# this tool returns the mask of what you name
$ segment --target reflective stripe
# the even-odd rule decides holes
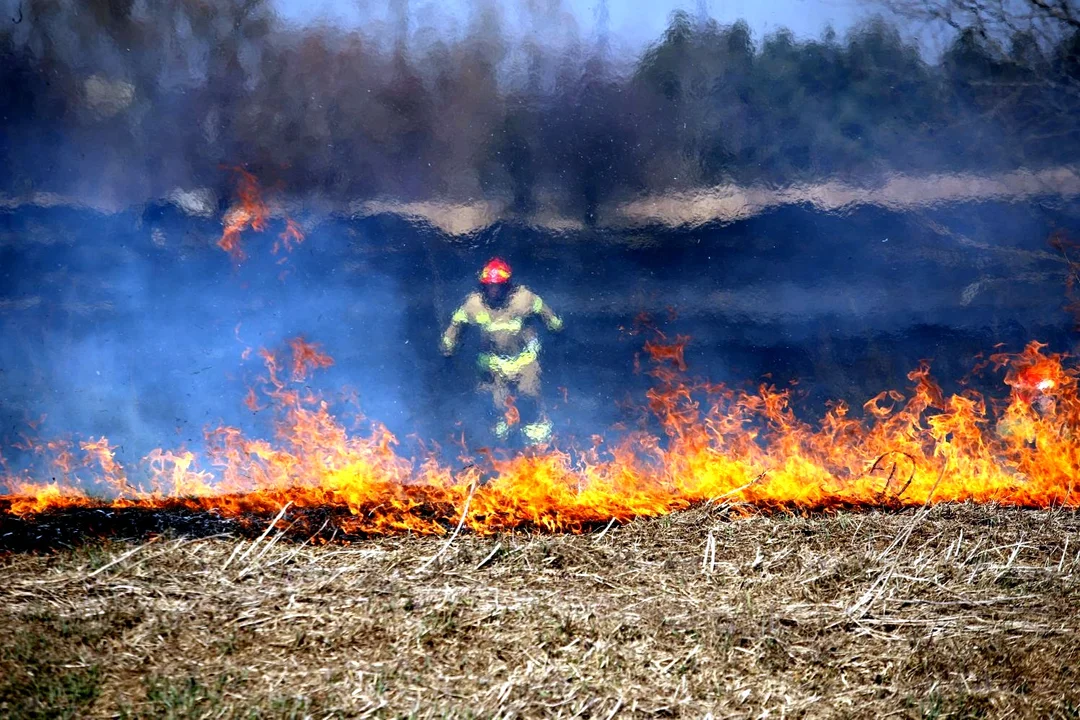
[[[485,328],[487,330],[491,332],[507,331],[516,333],[521,331],[522,325],[522,320],[519,318],[515,318],[505,321],[497,321],[489,323]]]
[[[467,312],[463,309],[459,309],[455,311],[452,317],[452,322],[455,324],[463,324],[468,322],[468,316]]]
[[[538,295],[533,302],[532,309],[533,313],[540,313],[543,308],[543,301]]]
[[[532,363],[537,361],[540,348],[539,342],[534,339],[528,343],[525,350],[513,357],[501,356],[490,353],[483,353],[478,356],[478,364],[481,369],[511,379],[519,374],[525,368]]]
[[[444,334],[441,340],[443,348],[448,351],[453,350],[454,346],[454,343],[448,334]]]
[[[482,311],[476,314],[475,319],[477,324],[486,329],[492,322],[490,314],[485,311]]]
[[[525,351],[512,360],[500,363],[502,371],[510,375],[517,375],[523,369],[530,364],[536,361],[537,357],[535,352]]]
[[[552,422],[546,421],[526,425],[522,428],[522,432],[531,443],[538,444],[546,442],[550,439],[553,428]]]
[[[558,331],[562,329],[563,325],[562,319],[555,315],[551,320],[548,325],[549,329],[553,331]]]

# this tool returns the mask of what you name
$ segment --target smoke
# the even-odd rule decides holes
[[[435,231],[387,216],[359,221],[333,219],[305,226],[306,240],[285,256],[270,251],[284,220],[272,219],[264,233],[245,232],[246,260],[238,266],[218,245],[221,221],[193,218],[176,210],[109,215],[59,208],[0,213],[0,260],[6,280],[0,296],[0,442],[8,459],[17,461],[20,437],[106,437],[118,447],[117,459],[130,467],[155,447],[201,449],[204,431],[226,423],[259,438],[272,436],[269,412],[252,412],[243,399],[263,370],[256,349],[284,352],[289,339],[301,336],[334,358],[333,366],[313,372],[306,384],[333,402],[354,395],[363,416],[384,423],[403,441],[406,454],[420,449],[410,438],[441,443],[451,460],[462,433],[472,451],[489,442],[490,402],[476,391],[477,336],[468,333],[456,358],[445,360],[438,352],[439,337],[457,304],[475,287],[476,269],[494,253],[509,259],[517,277],[566,320],[562,333],[543,336],[544,398],[563,441],[637,424],[649,379],[634,368],[646,335],[632,334],[636,318],[645,311],[664,332],[690,335],[686,356],[691,374],[734,385],[799,380],[799,411],[812,418],[829,399],[845,399],[855,407],[885,388],[905,388],[906,373],[927,357],[949,389],[999,342],[1016,349],[1033,337],[1069,349],[1062,260],[1044,244],[1054,219],[1023,205],[983,205],[937,210],[931,216],[871,208],[840,216],[805,208],[780,209],[735,225],[644,238],[603,232],[558,236],[521,226],[501,225],[467,243],[442,242]],[[988,378],[987,390],[1001,391],[1000,379]],[[334,404],[347,417],[352,403]]]
[[[84,437],[104,435],[121,446],[117,459],[134,462],[156,447],[201,447],[204,430],[222,423],[266,434],[265,416],[251,413],[243,404],[245,392],[263,370],[254,349],[284,350],[287,338],[310,336],[337,359],[337,366],[319,373],[334,398],[345,387],[359,388],[363,409],[398,427],[409,426],[405,376],[410,353],[394,352],[393,336],[400,336],[402,287],[370,266],[323,249],[318,256],[297,251],[285,265],[269,252],[269,240],[255,235],[250,260],[237,268],[213,243],[213,225],[175,216],[158,226],[154,237],[132,215],[79,217],[76,224],[51,212],[44,218],[5,214],[5,228],[22,239],[38,227],[53,241],[4,247],[5,269],[11,272],[4,294],[8,305],[0,320],[5,341],[0,352],[5,399],[0,403],[6,446],[44,416],[43,432]]]

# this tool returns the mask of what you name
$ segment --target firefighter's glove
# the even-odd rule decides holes
[[[550,421],[543,421],[523,426],[522,431],[530,445],[536,445],[543,444],[549,441],[552,434],[553,426]]]

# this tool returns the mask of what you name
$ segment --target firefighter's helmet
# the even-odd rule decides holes
[[[1021,399],[1030,404],[1043,397],[1051,395],[1057,384],[1053,378],[1052,367],[1047,364],[1037,364],[1024,368],[1018,372],[1015,379],[1012,383],[1014,389]]]
[[[505,261],[499,258],[492,258],[483,268],[479,277],[480,283],[486,285],[495,285],[508,283],[511,277],[511,268]]]

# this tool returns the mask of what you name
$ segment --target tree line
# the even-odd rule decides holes
[[[315,25],[301,29],[281,23],[266,0],[163,0],[150,11],[133,0],[27,0],[0,28],[0,161],[4,168],[0,191],[14,193],[108,184],[135,200],[159,196],[176,186],[219,185],[229,178],[223,167],[240,164],[296,193],[318,193],[339,201],[385,196],[403,199],[501,197],[522,214],[548,204],[589,220],[602,202],[641,193],[682,190],[728,182],[785,184],[836,177],[870,183],[891,172],[989,171],[1075,162],[1080,155],[1080,31],[1067,25],[1049,38],[1020,30],[993,38],[974,23],[960,28],[941,58],[928,63],[900,26],[877,17],[841,36],[831,30],[806,40],[783,30],[756,40],[745,22],[726,25],[703,15],[675,12],[662,36],[630,63],[617,56],[605,31],[546,44],[539,34],[513,41],[495,4],[481,4],[466,30],[456,36],[419,25],[404,0],[390,0],[399,22],[377,34]]]

